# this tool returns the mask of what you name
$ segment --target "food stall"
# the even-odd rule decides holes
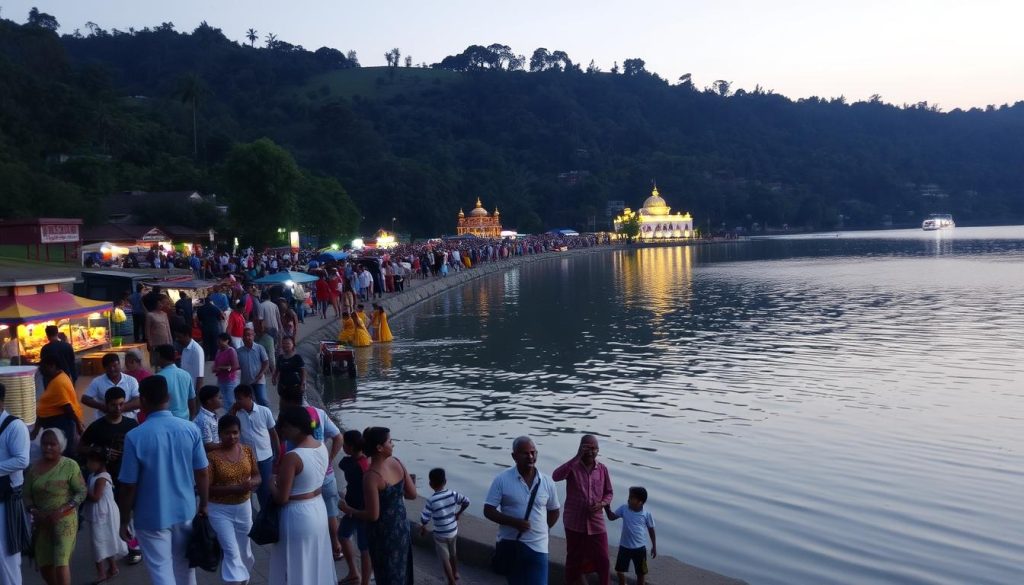
[[[106,346],[110,343],[110,321],[111,303],[83,298],[64,291],[62,285],[73,282],[74,278],[56,278],[58,279],[12,281],[0,282],[0,337],[7,339],[17,339],[20,346],[20,357],[22,362],[37,362],[43,345],[47,343],[45,328],[50,325],[56,325],[77,353]]]

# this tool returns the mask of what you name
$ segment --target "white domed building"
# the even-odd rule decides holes
[[[693,219],[690,213],[671,213],[671,209],[664,200],[655,186],[650,197],[647,198],[639,211],[634,212],[629,208],[625,208],[620,216],[614,218],[614,227],[616,232],[620,232],[623,223],[635,215],[639,217],[640,229],[638,239],[644,241],[672,239],[687,239],[695,237],[693,229]]]

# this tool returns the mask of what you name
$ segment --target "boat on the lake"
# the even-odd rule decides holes
[[[949,229],[955,228],[955,223],[951,214],[930,214],[922,223],[922,229],[926,231],[931,231]]]

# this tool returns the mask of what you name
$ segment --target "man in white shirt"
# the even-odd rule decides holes
[[[20,492],[24,479],[24,471],[29,465],[30,443],[28,430],[25,424],[5,411],[4,402],[7,393],[4,385],[0,384],[0,434],[0,491],[0,583],[7,585],[22,585],[21,551],[29,546],[30,539],[27,524],[19,531],[9,531],[6,518],[17,514],[9,514],[8,506],[22,507]],[[17,495],[6,493],[8,484],[13,489],[17,489]],[[17,532],[12,542],[9,532]]]
[[[118,354],[110,352],[104,355],[101,363],[106,373],[93,379],[81,397],[81,403],[95,409],[95,416],[97,420],[105,415],[107,407],[105,397],[107,390],[113,387],[121,388],[125,393],[125,400],[122,410],[122,415],[134,419],[140,406],[138,381],[133,377],[121,372],[121,362]]]
[[[187,372],[193,379],[194,387],[197,391],[202,388],[205,374],[205,353],[201,345],[192,338],[190,332],[186,332],[182,330],[173,332],[175,341],[183,348],[180,353],[180,364],[181,369]]]
[[[486,518],[498,524],[498,541],[514,540],[517,548],[516,560],[508,577],[508,585],[548,585],[548,554],[549,530],[557,523],[560,513],[560,506],[555,485],[551,478],[535,469],[537,450],[531,438],[526,435],[514,439],[512,457],[516,465],[499,474],[493,481],[485,499],[484,514]],[[527,511],[534,488],[537,492],[532,505]]]
[[[283,326],[279,309],[275,303],[271,301],[269,293],[265,292],[261,296],[261,301],[257,309],[258,318],[262,323],[264,330],[274,338],[275,344],[279,344],[280,340],[280,335],[283,330]]]

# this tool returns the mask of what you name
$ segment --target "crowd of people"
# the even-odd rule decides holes
[[[116,305],[124,317],[114,323],[147,345],[155,373],[145,369],[141,353],[105,354],[102,371],[79,398],[75,390],[74,356],[55,328],[39,362],[44,384],[33,429],[3,410],[5,388],[0,384],[0,583],[21,584],[21,553],[30,553],[47,585],[69,585],[79,520],[89,524],[97,583],[117,577],[120,562],[144,562],[153,584],[194,584],[194,572],[186,554],[196,518],[208,520],[224,553],[219,575],[225,583],[248,583],[254,563],[250,530],[277,514],[277,531],[270,557],[270,582],[294,585],[369,585],[406,585],[412,582],[411,535],[404,502],[417,497],[415,477],[395,455],[388,428],[342,431],[325,412],[306,403],[306,366],[294,343],[308,313],[341,321],[339,339],[356,347],[392,341],[386,313],[374,298],[403,290],[406,279],[438,277],[509,257],[605,243],[595,237],[540,236],[515,240],[466,240],[410,245],[367,253],[360,258],[322,263],[307,253],[210,254],[199,265],[200,276],[233,275],[240,269],[257,271],[223,281],[198,305],[183,293],[177,303],[158,287],[139,287]],[[646,572],[645,535],[654,540],[653,519],[643,509],[646,491],[631,488],[628,504],[611,511],[612,491],[607,469],[597,461],[597,440],[587,435],[576,456],[547,477],[536,469],[536,447],[527,436],[515,440],[511,454],[516,465],[496,477],[484,502],[483,515],[498,524],[499,551],[511,545],[517,560],[507,570],[509,584],[546,584],[548,531],[559,518],[560,504],[552,481],[567,481],[564,521],[568,543],[567,582],[577,584],[583,572],[596,572],[607,584],[610,570],[604,519],[623,519],[623,546],[615,567],[621,583],[631,561],[638,576]],[[468,498],[448,488],[443,467],[429,470],[430,495],[420,520],[422,533],[432,523],[435,549],[449,585],[459,580],[456,544],[459,517],[470,505]],[[307,293],[302,286],[261,289],[249,281],[260,274],[298,266],[319,278]],[[267,382],[276,387],[279,408],[275,417],[268,398]],[[341,497],[333,466],[336,461],[347,487]],[[333,561],[345,560],[347,575],[339,581]],[[37,439],[40,453],[30,462],[30,441]],[[87,422],[82,405],[95,409],[95,416]],[[206,380],[207,361],[216,380]]]

